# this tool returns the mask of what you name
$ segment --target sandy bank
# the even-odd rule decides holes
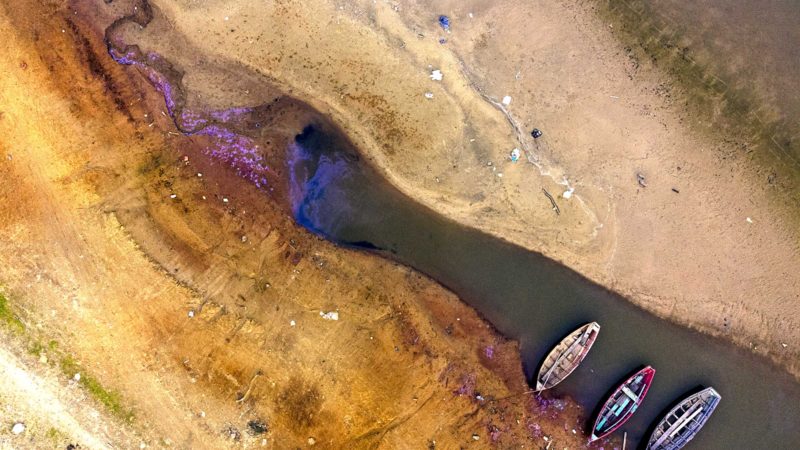
[[[296,226],[285,209],[280,188],[265,193],[235,174],[230,165],[209,157],[210,136],[186,137],[176,130],[164,106],[164,100],[137,68],[120,66],[107,56],[101,37],[105,26],[131,4],[78,2],[87,9],[69,10],[32,1],[0,6],[4,52],[0,52],[0,148],[4,157],[0,166],[0,278],[3,290],[24,330],[14,337],[23,346],[42,339],[59,345],[45,348],[40,370],[54,372],[59,382],[66,382],[54,351],[70,352],[88,376],[115,392],[134,417],[94,417],[95,423],[125,432],[93,436],[120,448],[268,448],[449,448],[487,443],[543,445],[545,435],[574,449],[582,445],[580,411],[563,402],[540,402],[529,396],[512,396],[526,389],[516,345],[503,339],[452,294],[410,270],[369,255],[339,249]],[[314,113],[291,99],[277,102],[261,118],[275,127],[265,127],[265,156],[278,168],[287,142]],[[8,438],[15,448],[41,448],[48,445],[47,431]],[[89,449],[95,445],[76,428],[62,431]],[[251,80],[243,70],[222,73],[242,83]],[[69,423],[70,415],[55,411],[54,428]],[[96,405],[88,393],[77,405]],[[258,91],[261,100],[277,91]],[[47,389],[62,389],[55,381]]]
[[[614,28],[599,19],[589,4],[577,2],[446,2],[433,8],[425,2],[397,5],[391,3],[299,1],[267,6],[209,1],[201,7],[190,3],[153,1],[173,39],[158,38],[159,32],[130,29],[126,37],[171,57],[190,72],[198,67],[188,56],[198,51],[212,59],[233,60],[264,76],[333,117],[394,184],[413,198],[455,219],[543,253],[616,290],[651,311],[766,354],[798,375],[800,292],[800,237],[794,221],[794,167],[756,157],[758,143],[738,135],[714,135],[714,117],[695,115],[687,105],[687,94],[647,59],[616,41]],[[199,96],[226,99],[207,84],[195,83]],[[453,24],[448,34],[437,25],[436,16],[448,12]],[[523,162],[511,163],[508,156],[515,146],[523,150]],[[527,133],[534,126],[546,132],[536,143]],[[554,196],[561,214],[555,214],[542,188]],[[441,82],[429,78],[435,68],[445,74]],[[511,97],[510,106],[498,106],[505,94]],[[570,199],[561,196],[569,187],[576,188]],[[637,182],[637,174],[644,176],[646,188]]]

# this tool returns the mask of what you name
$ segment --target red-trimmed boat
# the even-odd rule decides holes
[[[654,377],[655,371],[652,367],[648,366],[633,375],[620,385],[607,400],[599,413],[592,430],[590,442],[606,437],[622,426],[635,412],[645,397]]]

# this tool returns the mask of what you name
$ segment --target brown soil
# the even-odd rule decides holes
[[[101,37],[105,26],[131,4],[80,1],[74,10],[57,2],[23,1],[0,3],[0,155],[0,279],[8,313],[4,318],[0,373],[24,373],[0,388],[0,398],[16,415],[0,418],[0,445],[18,448],[63,447],[72,442],[86,448],[120,447],[191,448],[448,448],[497,446],[501,448],[548,446],[545,437],[559,448],[583,447],[581,411],[567,403],[516,395],[527,390],[515,342],[506,341],[451,293],[409,269],[369,255],[337,248],[296,226],[287,212],[280,182],[272,192],[261,191],[203,154],[204,139],[181,136],[164,113],[164,101],[136,68],[120,66],[108,57]],[[269,117],[275,123],[273,147],[264,150],[276,165],[289,138],[309,119],[323,120],[308,106],[284,97]],[[9,428],[18,419],[30,425],[24,433],[12,436]],[[240,75],[237,81],[263,87],[257,76]],[[320,313],[338,311],[339,320],[325,320]],[[257,95],[281,95],[269,89]]]

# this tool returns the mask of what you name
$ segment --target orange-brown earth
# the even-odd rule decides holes
[[[0,179],[0,277],[2,346],[0,374],[12,378],[0,385],[0,446],[15,448],[62,448],[71,443],[87,448],[307,448],[455,448],[473,446],[526,447],[581,448],[582,411],[562,401],[548,407],[529,395],[515,395],[527,390],[515,343],[503,339],[452,294],[411,270],[372,256],[338,248],[304,231],[290,219],[280,182],[272,192],[261,191],[203,154],[204,139],[181,136],[165,114],[164,101],[136,68],[120,66],[108,58],[102,38],[104,27],[119,13],[117,3],[92,10],[73,10],[56,1],[26,0],[0,3]],[[308,120],[325,121],[306,105],[268,89],[258,95],[280,99],[271,119],[273,146],[263,149],[272,163],[279,164],[288,139]],[[10,433],[12,423],[25,422],[23,434]],[[325,320],[320,313],[338,311],[338,320]]]

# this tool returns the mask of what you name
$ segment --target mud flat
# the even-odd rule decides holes
[[[230,97],[239,106],[248,89],[219,89],[203,81],[202,65],[193,55],[202,54],[207,61],[224,60],[263,76],[332,119],[388,181],[410,197],[452,219],[551,257],[662,317],[729,340],[773,359],[795,375],[800,374],[800,271],[800,229],[797,225],[796,167],[762,149],[763,139],[744,128],[718,126],[723,107],[692,108],[694,91],[678,83],[653,59],[618,40],[619,27],[598,15],[599,4],[582,2],[472,2],[410,3],[297,1],[272,5],[212,2],[202,4],[152,1],[156,16],[151,27],[120,30],[126,39],[158,53],[191,74],[187,82],[199,96],[223,106]],[[449,33],[435,19],[444,12],[452,18]],[[509,161],[512,149],[521,149],[522,162]],[[528,133],[535,126],[545,133],[535,142]],[[557,215],[542,189],[549,191],[560,209]],[[442,81],[430,79],[433,69],[442,71]],[[500,102],[507,95],[512,99],[508,106]]]
[[[746,141],[717,141],[685,124],[695,119],[680,109],[681,90],[624,50],[584,3],[444,3],[436,13],[425,4],[397,5],[367,2],[290,2],[274,3],[180,2],[118,2],[75,2],[66,10],[29,1],[2,7],[5,30],[2,133],[4,196],[0,280],[27,335],[15,338],[56,340],[94,380],[118,393],[135,418],[115,442],[124,447],[144,442],[149,446],[404,447],[531,444],[545,446],[544,436],[574,448],[581,445],[582,412],[568,402],[514,395],[526,389],[516,344],[505,340],[455,296],[410,269],[328,244],[293,224],[284,151],[310,122],[329,132],[340,129],[379,173],[413,199],[451,218],[540,251],[613,288],[654,312],[747,345],[796,370],[798,350],[796,337],[797,229],[789,226],[791,191],[780,167],[752,168]],[[113,21],[136,12],[113,30],[119,43],[137,44],[140,53],[117,52],[118,65],[107,56],[103,35]],[[564,330],[543,330],[524,345],[542,345]],[[451,13],[454,27],[446,34],[434,21],[439,12]],[[546,130],[546,139],[534,142],[525,133],[532,125]],[[528,164],[506,161],[513,147],[521,148]],[[39,430],[13,444],[36,448]],[[541,188],[554,194],[561,214],[555,215]],[[445,73],[441,83],[428,77],[436,67]],[[646,176],[647,188],[636,183],[636,173]],[[504,332],[503,314],[491,320]],[[506,93],[513,99],[507,107],[498,102]]]
[[[174,81],[169,60],[147,60],[160,70],[117,64],[108,54],[103,32],[113,21],[133,11],[126,2],[75,2],[74,9],[35,1],[0,4],[4,52],[0,52],[0,147],[3,157],[0,167],[0,291],[3,297],[1,370],[21,369],[42,385],[40,398],[2,393],[6,408],[29,427],[15,436],[4,414],[0,442],[16,448],[41,448],[79,444],[84,448],[448,448],[471,445],[544,446],[548,441],[579,449],[583,412],[568,401],[514,395],[527,389],[516,343],[504,338],[454,295],[413,270],[374,256],[338,248],[295,225],[286,196],[285,149],[309,121],[325,127],[326,118],[253,74],[223,65],[209,64],[233,89],[245,83],[260,107],[233,110],[200,104]],[[191,104],[177,122],[163,95],[171,86],[175,106]],[[63,391],[62,403],[44,412],[32,406],[39,398],[50,399]],[[255,167],[266,182],[259,187],[244,171]],[[189,118],[206,124],[187,129]],[[258,132],[248,138],[237,133],[244,129]]]

